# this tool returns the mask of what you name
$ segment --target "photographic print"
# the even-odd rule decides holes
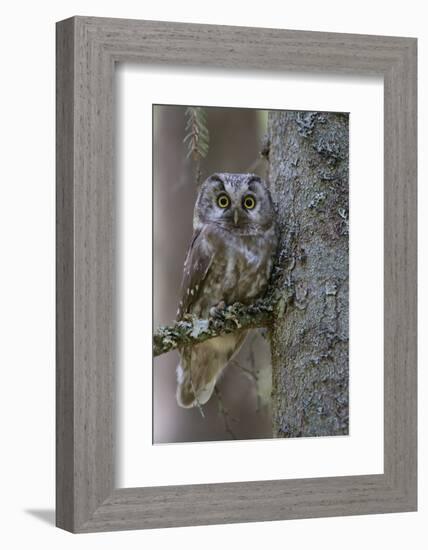
[[[168,443],[347,435],[349,427],[349,333],[349,117],[347,113],[172,105],[153,105],[153,315],[154,343],[153,378],[153,443]]]

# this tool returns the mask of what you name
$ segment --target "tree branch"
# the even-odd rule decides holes
[[[223,309],[216,309],[214,315],[210,315],[208,319],[200,319],[193,315],[186,315],[183,320],[175,322],[169,326],[161,326],[153,333],[153,356],[158,356],[171,350],[187,346],[191,346],[214,337],[246,329],[270,326],[271,314],[273,310],[273,300],[269,297],[258,301],[248,306],[238,303],[228,306]]]

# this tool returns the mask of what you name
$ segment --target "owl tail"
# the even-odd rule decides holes
[[[231,354],[219,353],[215,348],[215,338],[210,341],[196,345],[191,348],[186,348],[180,351],[181,361],[177,368],[177,401],[179,406],[186,408],[203,405],[209,400],[213,392],[218,378],[227,364]]]
[[[225,368],[234,355],[238,352],[246,336],[246,331],[239,334],[231,334],[217,337],[196,345],[191,348],[185,348],[180,352],[181,360],[177,368],[177,401],[179,406],[186,408],[203,405],[209,400],[213,392],[218,379]]]
[[[218,377],[214,376],[211,380],[207,381],[202,385],[193,382],[189,367],[189,369],[183,369],[181,362],[177,367],[177,390],[176,395],[178,406],[185,408],[190,408],[207,403],[213,393]],[[223,368],[219,368],[219,375],[222,369]]]
[[[195,388],[190,377],[185,375],[180,362],[177,368],[177,403],[182,407],[189,409],[198,405],[205,405],[211,396],[214,390],[217,381],[217,377],[215,377],[209,382],[202,387]]]

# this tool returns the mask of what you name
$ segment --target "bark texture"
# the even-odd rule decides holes
[[[190,314],[186,315],[184,319],[167,326],[162,326],[156,329],[153,336],[153,355],[158,356],[178,347],[191,346],[217,336],[243,330],[254,328],[269,327],[271,320],[271,315],[273,310],[272,299],[267,297],[248,306],[239,303],[235,303],[222,309],[215,309],[214,315],[210,315],[208,319],[202,319]]]
[[[273,407],[273,436],[281,437],[340,435],[348,433],[348,239],[348,115],[340,113],[289,112],[269,112],[269,182],[277,209],[279,237],[279,248],[275,284],[279,299],[274,307],[271,334],[273,381],[272,403]]]

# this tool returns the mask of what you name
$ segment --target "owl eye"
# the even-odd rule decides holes
[[[220,208],[224,209],[228,207],[230,204],[230,200],[228,196],[228,195],[224,194],[220,194],[217,198],[217,204]]]
[[[255,198],[251,195],[247,195],[243,200],[243,205],[245,209],[250,210],[254,209],[255,205],[256,207],[256,202]]]

